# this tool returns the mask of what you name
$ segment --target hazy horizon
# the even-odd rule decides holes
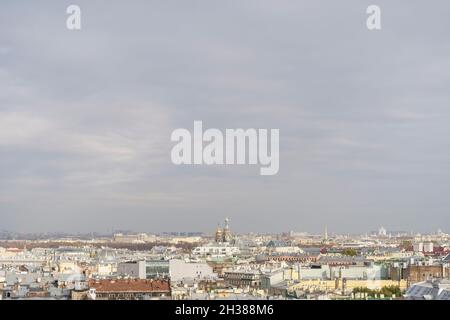
[[[91,232],[111,229],[195,231],[210,232],[228,216],[235,232],[258,232],[305,231],[321,233],[325,225],[334,233],[365,233],[384,225],[387,229],[423,232],[450,231],[450,82],[449,1],[439,1],[439,8],[422,1],[353,0],[281,1],[138,1],[47,1],[35,2],[2,1],[0,5],[0,229],[21,232]],[[201,120],[206,128],[280,128],[280,171],[274,176],[259,176],[259,166],[176,166],[170,161],[171,132],[178,128],[192,129],[194,120]],[[82,30],[70,32],[66,27],[66,8],[72,4],[80,5],[82,12]],[[370,31],[366,28],[366,8],[371,4],[380,5],[382,12],[382,30]]]
[[[25,235],[54,235],[58,234],[70,236],[88,236],[92,234],[103,236],[111,236],[115,234],[137,234],[142,233],[158,235],[172,234],[185,234],[190,233],[192,234],[199,233],[206,236],[214,236],[216,231],[217,225],[216,228],[212,228],[209,230],[185,230],[181,229],[177,230],[169,230],[123,229],[110,229],[101,230],[101,229],[82,232],[47,231],[33,232],[21,232],[13,230],[0,230],[0,234],[5,233]],[[231,226],[231,230],[234,235],[265,234],[279,235],[283,233],[287,233],[292,232],[296,234],[306,234],[309,236],[324,236],[325,228],[322,230],[295,230],[261,231],[250,230],[238,232]],[[435,234],[439,231],[447,234],[446,230],[433,230],[430,232],[422,232],[419,230],[394,230],[386,229],[388,235],[395,236],[399,234],[417,235],[418,234],[424,235]],[[378,229],[368,230],[361,230],[358,232],[338,232],[327,230],[327,234],[329,237],[346,235],[355,236],[371,235],[380,231]]]

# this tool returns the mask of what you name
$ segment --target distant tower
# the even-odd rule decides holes
[[[223,240],[224,242],[228,242],[232,240],[231,229],[230,231],[229,222],[229,218],[226,218],[225,220],[225,224],[223,230]]]
[[[223,232],[221,228],[220,229],[220,224],[218,224],[215,235],[215,241],[218,242],[222,242],[223,240]]]
[[[384,237],[387,235],[387,230],[382,226],[381,226],[378,232],[378,235]]]
[[[325,225],[324,236],[324,241],[328,241],[328,234],[327,225]]]

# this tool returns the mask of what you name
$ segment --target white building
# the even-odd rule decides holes
[[[425,242],[423,245],[423,252],[430,253],[428,252],[433,252],[434,250],[434,246],[433,242]]]
[[[202,256],[219,257],[223,257],[236,255],[240,253],[240,249],[237,247],[229,245],[225,243],[216,243],[212,244],[208,244],[203,246],[197,247],[194,248],[192,252],[195,255]]]
[[[123,243],[132,243],[136,244],[150,242],[156,242],[158,238],[154,235],[149,235],[145,233],[134,234],[130,235],[126,234],[118,233],[113,235],[113,240],[114,242]]]
[[[111,275],[117,271],[117,267],[115,264],[111,263],[100,263],[96,265],[96,268],[95,273],[98,275],[103,276],[107,276]]]
[[[146,279],[146,262],[144,261],[130,261],[126,262],[123,262],[118,264],[117,269],[117,275],[120,276],[127,276],[132,278],[145,279]]]
[[[414,252],[423,252],[423,242],[417,242],[419,243],[415,243],[414,242],[413,247]]]
[[[169,260],[169,271],[171,282],[190,281],[197,281],[202,280],[213,279],[217,278],[217,274],[214,273],[212,267],[207,264],[207,263],[187,262],[183,260],[175,259]]]

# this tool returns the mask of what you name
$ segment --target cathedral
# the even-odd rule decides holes
[[[218,225],[215,236],[215,241],[218,242],[231,242],[233,238],[232,235],[229,225],[229,220],[227,217],[225,220],[225,224],[223,229]]]

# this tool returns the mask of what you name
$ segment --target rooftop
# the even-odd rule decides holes
[[[121,279],[117,280],[91,280],[88,287],[96,289],[97,292],[155,292],[170,291],[170,286],[168,281],[162,280],[152,280],[130,279]]]

